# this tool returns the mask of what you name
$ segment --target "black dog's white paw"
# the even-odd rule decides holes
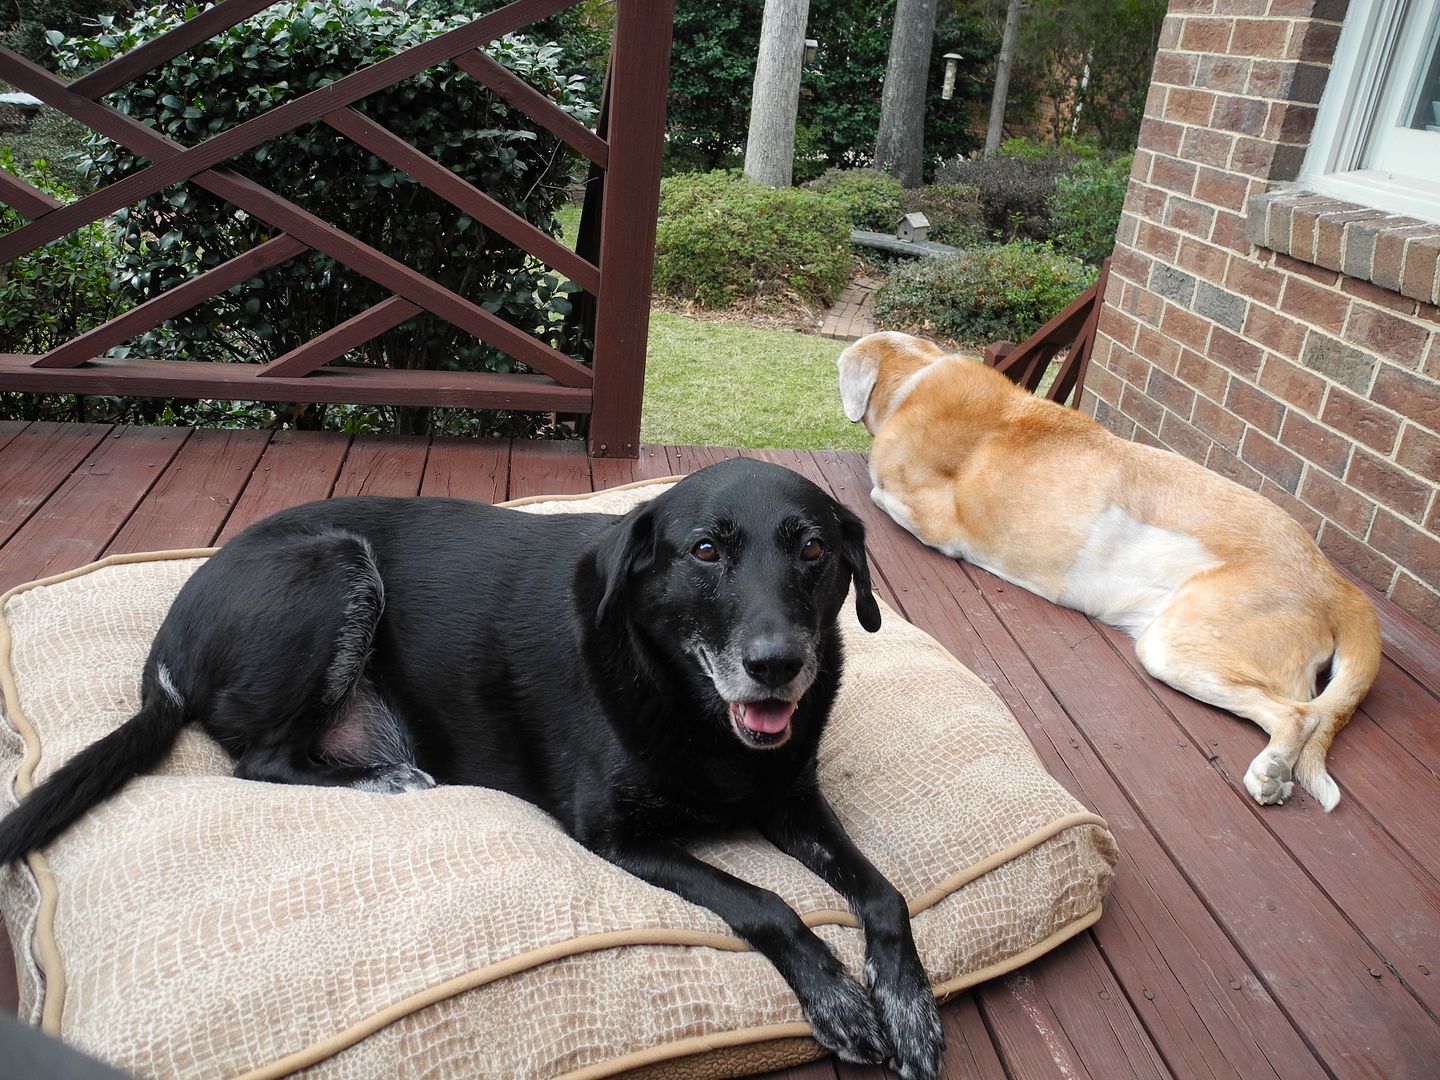
[[[912,957],[883,972],[871,957],[866,961],[866,972],[876,1012],[891,1048],[888,1065],[905,1080],[933,1080],[937,1075],[944,1042],[938,1008],[917,957]]]
[[[386,794],[398,794],[429,789],[438,786],[431,775],[407,762],[385,767],[371,777],[358,782],[353,786],[358,790]]]
[[[801,995],[802,1009],[813,1030],[815,1040],[845,1061],[872,1064],[884,1063],[888,1056],[888,1045],[876,1017],[874,1009],[863,988],[837,961],[809,991]]]

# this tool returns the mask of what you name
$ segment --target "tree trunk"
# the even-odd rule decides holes
[[[983,154],[984,158],[993,158],[997,153],[1002,135],[1009,83],[1018,34],[1022,0],[1009,0],[1000,53],[997,60],[996,76],[985,146]]]
[[[927,81],[936,17],[937,0],[897,0],[893,31],[882,95],[881,108],[875,151],[875,167],[894,175],[906,189],[918,187],[922,183],[924,117]]]
[[[792,179],[795,133],[809,0],[766,0],[763,18],[753,91],[743,174],[750,180],[772,187],[789,187]]]

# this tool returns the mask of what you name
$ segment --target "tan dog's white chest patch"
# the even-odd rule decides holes
[[[1197,573],[1222,564],[1196,537],[1140,522],[1113,504],[1098,515],[1067,573],[1064,588],[1057,602],[1077,609],[1136,635],[1160,613],[1176,590]]]

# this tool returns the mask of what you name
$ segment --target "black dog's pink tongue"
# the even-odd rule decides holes
[[[788,726],[796,707],[794,703],[777,700],[768,700],[759,702],[739,703],[732,705],[742,725],[755,732],[770,735],[782,733]]]

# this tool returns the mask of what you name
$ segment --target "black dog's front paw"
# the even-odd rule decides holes
[[[904,1080],[934,1080],[938,1073],[940,1057],[944,1042],[939,1013],[922,966],[913,953],[882,964],[873,957],[867,958],[866,972],[876,1011],[891,1048],[889,1064]]]
[[[806,985],[796,987],[804,1015],[811,1024],[815,1040],[847,1062],[882,1064],[889,1055],[889,1047],[864,988],[831,956],[828,964],[805,980]]]

